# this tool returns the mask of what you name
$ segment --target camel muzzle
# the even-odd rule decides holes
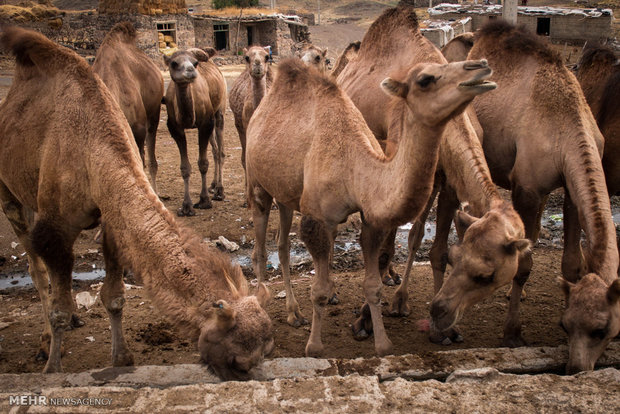
[[[488,62],[485,58],[477,61],[466,61],[463,66],[464,71],[465,70],[476,70],[481,69],[488,68]]]

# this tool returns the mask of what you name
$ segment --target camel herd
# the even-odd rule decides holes
[[[124,269],[130,269],[140,278],[157,308],[198,348],[202,360],[224,379],[246,379],[274,346],[272,323],[265,307],[271,296],[265,285],[267,224],[274,201],[280,217],[278,248],[286,293],[287,323],[298,327],[307,323],[291,286],[289,234],[295,210],[302,214],[299,233],[313,259],[316,272],[311,287],[312,316],[306,356],[320,356],[323,352],[321,333],[325,306],[336,298],[329,270],[338,225],[358,211],[363,219],[360,240],[365,266],[364,303],[352,329],[356,340],[374,335],[377,355],[392,354],[392,346],[381,317],[381,285],[400,283],[388,311],[393,316],[409,315],[408,288],[414,254],[421,244],[425,220],[437,195],[437,233],[430,254],[435,293],[431,306],[430,340],[446,345],[464,340],[455,327],[467,309],[507,284],[512,284],[503,342],[512,347],[524,345],[519,315],[520,300],[532,266],[532,245],[538,238],[542,209],[551,190],[564,187],[564,248],[561,283],[567,299],[560,323],[567,333],[569,347],[568,374],[591,369],[610,341],[620,332],[620,289],[618,248],[609,197],[620,193],[620,104],[620,66],[614,52],[601,47],[586,49],[573,74],[553,51],[535,35],[500,20],[454,39],[441,52],[421,35],[414,9],[403,5],[385,11],[370,27],[362,40],[345,49],[331,71],[326,49],[310,46],[273,67],[267,48],[251,46],[243,51],[246,68],[232,86],[228,98],[241,144],[247,199],[256,234],[252,262],[259,284],[253,296],[241,271],[227,256],[206,246],[196,234],[180,225],[157,197],[155,138],[162,103],[166,104],[169,130],[179,149],[185,197],[177,215],[192,216],[195,208],[212,208],[211,199],[223,200],[223,133],[227,94],[226,81],[211,59],[216,50],[192,48],[163,57],[172,78],[164,95],[163,77],[155,64],[135,46],[136,30],[128,23],[118,24],[106,35],[91,69],[84,59],[37,33],[12,26],[0,31],[0,46],[16,57],[15,81],[0,108],[0,199],[4,212],[29,256],[30,272],[42,300],[45,324],[40,353],[48,359],[43,372],[61,372],[62,337],[75,309],[71,291],[72,247],[81,230],[101,225],[106,274],[100,296],[111,320],[112,366],[132,365],[134,361],[123,335]],[[201,187],[200,200],[193,205],[189,193],[190,166],[185,129],[198,128]],[[411,221],[408,264],[402,279],[391,267],[396,227]],[[213,149],[214,180],[207,186],[208,143]],[[460,240],[449,248],[448,233],[453,220]],[[496,185],[511,190],[512,203],[502,199]]]

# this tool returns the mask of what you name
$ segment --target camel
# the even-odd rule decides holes
[[[15,80],[0,107],[0,198],[4,211],[29,256],[31,274],[46,309],[46,331],[51,337],[48,360],[43,373],[61,372],[61,342],[75,304],[71,295],[71,276],[74,260],[72,245],[81,231],[95,226],[101,219],[103,230],[103,247],[106,274],[100,296],[110,318],[112,341],[112,365],[117,366],[131,365],[134,360],[123,336],[122,315],[125,302],[122,268],[130,268],[141,279],[154,304],[187,338],[197,344],[202,359],[222,378],[249,378],[248,372],[274,346],[271,321],[263,308],[269,298],[267,289],[260,285],[257,296],[249,296],[247,284],[239,267],[232,264],[226,256],[205,246],[197,235],[178,225],[152,189],[144,172],[130,128],[120,107],[102,81],[76,53],[54,43],[39,33],[16,27],[7,27],[0,34],[0,44],[16,56]],[[48,298],[48,279],[51,283],[51,298]]]
[[[180,216],[195,216],[194,208],[205,209],[213,208],[209,195],[209,190],[213,191],[213,200],[224,200],[222,173],[224,158],[223,136],[224,114],[226,103],[226,82],[221,72],[209,59],[217,52],[211,48],[203,49],[191,48],[175,52],[172,56],[164,55],[164,60],[170,72],[171,79],[164,97],[168,116],[167,126],[179,149],[181,160],[181,172],[184,182],[184,201],[176,213]],[[201,176],[201,190],[199,202],[193,205],[189,193],[189,180],[191,169],[187,154],[187,146],[185,129],[198,128],[199,154],[198,165]],[[214,178],[208,190],[206,176],[209,164],[206,152],[210,142],[214,160]]]
[[[392,353],[392,345],[385,331],[380,308],[381,282],[378,265],[378,248],[386,234],[385,230],[406,222],[417,215],[424,206],[432,187],[432,180],[437,161],[440,138],[447,121],[463,110],[474,97],[496,87],[486,80],[492,72],[484,60],[445,64],[418,64],[399,78],[385,78],[382,83],[383,90],[393,96],[393,110],[401,115],[396,123],[402,128],[398,135],[402,139],[398,151],[390,158],[386,157],[354,104],[332,79],[297,59],[289,59],[280,63],[272,88],[256,111],[248,127],[246,155],[247,192],[256,232],[256,239],[252,260],[259,281],[264,280],[266,263],[265,234],[272,201],[276,200],[280,215],[280,233],[278,248],[284,276],[289,317],[301,318],[289,281],[289,233],[294,209],[301,212],[300,236],[313,258],[316,274],[311,290],[313,309],[311,333],[305,349],[306,356],[322,355],[321,329],[324,306],[333,293],[333,281],[329,275],[329,258],[333,247],[335,227],[353,213],[361,212],[362,222],[361,242],[366,271],[363,287],[366,301],[361,312],[371,314],[375,335],[375,350],[379,356]]]
[[[458,271],[463,278],[477,278],[480,274],[472,264],[485,261],[487,273],[499,275],[494,283],[507,283],[514,277],[518,258],[530,245],[524,238],[523,224],[513,208],[502,200],[492,180],[480,142],[482,131],[472,110],[468,108],[464,113],[457,115],[448,122],[440,148],[439,161],[434,187],[426,206],[415,218],[409,237],[409,256],[403,281],[393,297],[390,314],[394,316],[404,316],[409,314],[407,287],[415,253],[422,241],[424,225],[434,199],[439,191],[437,214],[437,232],[430,255],[434,278],[434,289],[437,294],[443,282],[448,248],[447,240],[451,223],[460,201],[469,203],[471,215],[463,211],[457,213],[455,221],[462,237],[461,243],[468,248],[470,256],[460,264],[453,260],[454,272]],[[397,125],[398,113],[393,111],[386,96],[379,93],[376,86],[380,78],[391,73],[400,73],[411,65],[422,62],[445,63],[446,59],[419,31],[415,10],[405,5],[392,9],[388,9],[373,23],[364,37],[356,57],[345,66],[337,80],[359,109],[377,139],[385,143],[388,156],[392,146],[398,146],[399,136],[393,131]],[[382,249],[380,265],[384,283],[394,285],[395,273],[390,277],[389,266],[394,250],[395,228]],[[430,340],[448,345],[454,341],[462,341],[462,337],[453,328],[439,332],[433,327]],[[470,231],[460,223],[474,221],[474,217],[481,217]],[[494,260],[485,260],[492,252]],[[370,326],[370,321],[364,321],[365,326]]]
[[[331,75],[335,78],[337,78],[347,64],[356,57],[361,45],[360,41],[350,43],[340,55],[337,59],[332,70]]]
[[[609,47],[599,46],[591,46],[585,50],[577,65],[576,76],[582,87],[585,96],[605,140],[603,156],[602,160],[609,196],[620,196],[620,163],[617,159],[620,155],[620,101],[617,95],[620,90],[620,60]]]
[[[446,59],[450,62],[465,60],[474,43],[474,33],[470,32],[466,32],[455,37],[446,44],[441,50],[442,53]]]
[[[242,151],[241,156],[241,162],[245,171],[245,158],[246,136],[247,126],[252,115],[271,86],[273,79],[273,74],[269,60],[269,53],[267,48],[257,46],[253,46],[248,49],[244,49],[244,59],[246,63],[246,68],[244,72],[237,77],[231,88],[229,98],[229,104],[235,119],[235,124],[239,137]]]
[[[160,117],[161,103],[164,93],[164,81],[160,71],[148,56],[136,46],[136,30],[130,22],[123,22],[115,25],[105,37],[97,53],[93,66],[94,72],[99,75],[117,101],[128,121],[137,144],[144,167],[146,168],[146,163],[144,150],[145,142],[148,151],[150,182],[157,194],[156,179],[158,166],[155,155],[156,135]]]
[[[331,62],[327,56],[328,48],[323,49],[318,47],[314,45],[307,45],[298,53],[298,57],[306,64],[315,66],[320,72],[324,74],[328,72],[328,68]]]
[[[527,237],[534,242],[538,236],[541,206],[550,192],[561,186],[565,190],[564,213],[565,236],[562,269],[567,300],[562,322],[568,333],[569,350],[568,373],[591,369],[608,342],[617,334],[620,327],[618,260],[614,228],[601,160],[603,139],[576,79],[564,66],[560,57],[552,51],[536,36],[523,28],[517,28],[503,21],[489,23],[477,32],[474,45],[469,54],[468,59],[485,57],[493,64],[501,93],[494,92],[474,100],[473,104],[484,131],[483,149],[494,181],[503,187],[511,189],[513,204],[523,221]],[[433,323],[441,329],[451,327],[461,315],[460,301],[462,297],[478,290],[477,301],[492,292],[484,284],[472,291],[472,281],[460,278],[454,273],[445,282],[431,304]],[[507,320],[504,330],[504,342],[512,346],[524,345],[519,317],[519,298],[532,266],[531,253],[527,252],[520,259],[517,273],[513,281]],[[583,263],[580,241],[581,227],[586,231],[586,259]],[[465,256],[470,252],[457,248],[449,252],[452,259]]]

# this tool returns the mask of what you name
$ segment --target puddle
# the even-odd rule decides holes
[[[0,290],[21,287],[29,287],[33,285],[31,277],[28,273],[23,274],[19,273],[15,273],[17,274],[5,275],[0,276]],[[73,280],[90,281],[101,279],[105,276],[105,270],[101,269],[96,269],[89,272],[73,272]]]

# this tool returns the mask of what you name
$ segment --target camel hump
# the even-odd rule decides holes
[[[561,56],[551,49],[546,41],[528,29],[523,25],[516,26],[502,19],[495,19],[490,21],[478,30],[475,35],[475,42],[486,42],[488,49],[498,51],[499,54],[506,53],[520,56],[531,56],[550,64],[563,66]]]
[[[112,28],[104,40],[104,42],[110,38],[114,37],[125,43],[134,44],[137,36],[137,32],[134,26],[131,22],[126,21],[115,24]]]
[[[585,49],[578,63],[579,66],[587,66],[592,64],[596,62],[608,65],[613,65],[618,59],[613,51],[610,47],[602,45],[586,45]]]
[[[38,32],[14,26],[10,26],[2,29],[0,36],[0,45],[4,50],[8,50],[15,56],[18,66],[29,67],[35,67],[43,73],[59,72],[66,69],[68,64],[67,61],[72,61],[69,65],[78,65],[82,64],[88,66],[86,62],[73,52],[56,44]]]
[[[391,8],[384,11],[373,23],[369,28],[362,41],[361,48],[366,53],[376,53],[380,54],[385,49],[390,50],[394,45],[389,44],[396,34],[408,29],[410,32],[417,32],[419,27],[416,12],[412,6],[402,5],[395,8]]]
[[[297,58],[285,58],[279,64],[277,74],[278,83],[290,86],[291,85],[296,85],[312,83],[321,86],[325,90],[338,91],[339,89],[335,82],[320,72],[315,67],[306,65],[303,61]]]

